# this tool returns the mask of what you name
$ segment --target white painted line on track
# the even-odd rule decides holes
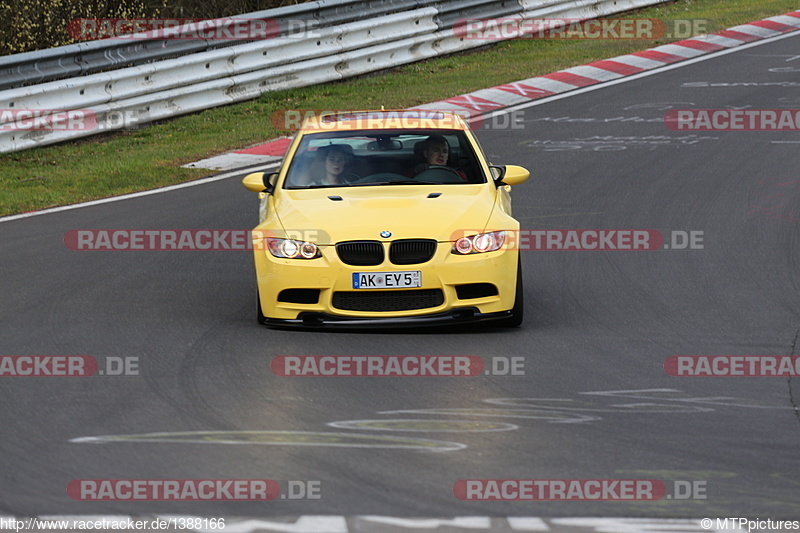
[[[595,84],[567,92],[544,97],[531,101],[473,117],[469,121],[481,120],[556,101],[561,99],[586,93],[650,76],[722,56],[791,37],[798,37],[798,32],[790,32],[754,42],[743,44],[733,48],[708,53],[702,56],[659,67],[614,80]]]
[[[4,217],[0,217],[0,223],[12,221],[36,216],[61,212],[76,209],[104,204],[172,191],[218,181],[239,175],[246,171],[246,167],[192,181],[150,190],[133,193],[75,204],[50,208],[42,210],[23,213]],[[253,171],[258,171],[279,166],[279,161],[271,164],[252,168]]]
[[[701,55],[613,80],[601,82],[581,88],[576,89],[567,84],[541,77],[521,81],[522,83],[538,87],[542,85],[549,90],[556,88],[565,92],[508,107],[473,117],[468,121],[482,120],[524,109],[583,94],[596,90],[657,74],[766,44],[797,36],[797,31],[791,31],[715,52],[701,52]],[[3,217],[0,217],[0,223],[22,219],[40,215],[49,214],[141,197],[209,183],[233,177],[242,173],[246,169],[242,168],[193,181],[155,189],[97,200]],[[681,47],[670,44],[652,49],[659,51]],[[279,161],[257,169],[269,169],[279,166]],[[754,29],[749,24],[730,28],[739,32],[743,27]],[[446,104],[446,101],[415,107],[422,109],[427,105]],[[687,48],[683,53],[692,54]]]

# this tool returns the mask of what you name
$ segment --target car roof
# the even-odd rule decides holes
[[[457,114],[448,112],[427,110],[366,110],[362,111],[346,111],[326,113],[311,116],[306,119],[300,129],[301,133],[307,133],[325,131],[382,130],[415,129],[437,130],[468,130],[469,126],[463,118]]]

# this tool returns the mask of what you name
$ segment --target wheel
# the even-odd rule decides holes
[[[257,299],[256,297],[257,303],[257,319],[258,323],[263,325],[267,324],[267,320],[262,311],[260,299],[260,294],[257,288]]]
[[[521,256],[518,260],[518,265],[516,282],[515,299],[514,305],[511,310],[511,316],[500,321],[498,321],[498,325],[505,327],[517,327],[522,324],[524,316],[524,298],[523,281],[521,267]]]

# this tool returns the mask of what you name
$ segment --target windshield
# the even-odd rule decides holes
[[[413,130],[409,131],[372,130],[366,131],[331,132],[304,135],[290,166],[283,188],[291,189],[320,187],[365,186],[419,184],[470,184],[483,183],[487,180],[481,171],[474,152],[465,133],[459,130]]]

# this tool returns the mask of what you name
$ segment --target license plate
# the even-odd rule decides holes
[[[400,271],[396,272],[359,272],[353,273],[352,283],[354,289],[376,289],[399,288],[416,288],[421,287],[421,271]]]

